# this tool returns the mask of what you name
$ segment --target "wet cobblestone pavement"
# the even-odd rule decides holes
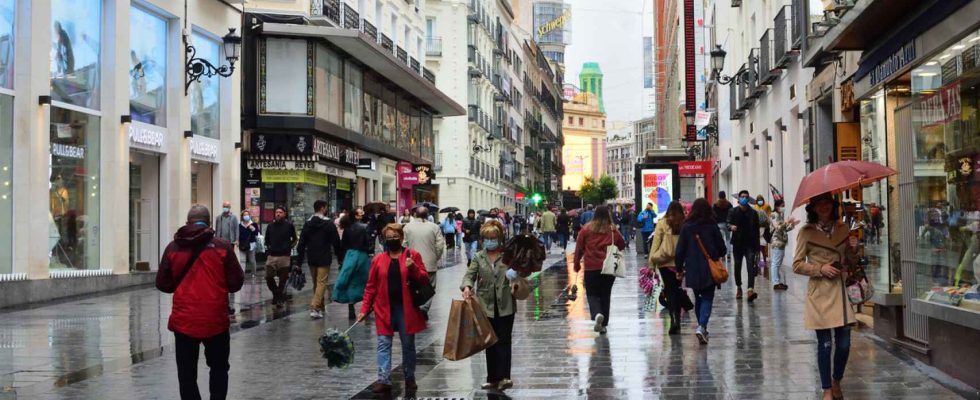
[[[513,388],[505,393],[512,398],[555,399],[819,399],[814,333],[802,328],[802,277],[791,276],[789,291],[773,293],[760,277],[760,297],[753,305],[735,299],[731,283],[717,294],[711,321],[711,343],[703,348],[696,342],[694,317],[685,314],[680,336],[666,336],[667,324],[657,310],[644,310],[644,299],[637,284],[637,261],[630,256],[627,278],[617,280],[613,290],[613,302],[608,335],[593,333],[583,289],[575,302],[556,301],[556,296],[574,274],[556,250],[549,257],[541,286],[527,302],[520,302],[514,330]],[[0,399],[178,399],[172,335],[166,327],[171,297],[148,288],[0,313]],[[297,293],[290,307],[279,311],[268,305],[269,293],[260,278],[251,278],[236,300],[240,309],[232,329],[229,399],[314,399],[373,398],[366,388],[376,379],[374,324],[356,328],[350,333],[358,352],[352,367],[328,370],[315,342],[327,327],[347,328],[347,305],[329,304],[326,319],[312,322],[307,316],[308,291]],[[893,350],[865,329],[853,332],[851,356],[843,386],[847,399],[945,399],[980,398],[976,393]],[[417,337],[419,398],[507,398],[478,389],[486,376],[483,353],[457,363],[441,359],[442,345],[450,300],[459,297],[458,286],[465,268],[453,253],[438,275],[439,287],[428,330]],[[198,383],[206,392],[207,370],[202,356]],[[393,375],[396,397],[404,389],[399,367]],[[396,339],[394,365],[400,366],[400,345]]]

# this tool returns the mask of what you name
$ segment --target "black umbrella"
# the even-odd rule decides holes
[[[454,213],[460,211],[460,209],[456,207],[447,207],[440,210],[438,211],[441,213]]]
[[[439,210],[439,206],[433,203],[429,202],[424,202],[419,204],[419,206],[422,206],[427,208],[431,212],[435,212]]]
[[[477,214],[483,216],[489,215],[489,211],[484,209],[482,209],[478,211]]]

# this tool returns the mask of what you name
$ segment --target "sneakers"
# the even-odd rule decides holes
[[[736,295],[736,299],[742,299],[743,297],[743,293],[741,287],[738,287],[737,290]]]
[[[778,283],[780,284],[775,285],[774,289],[783,291],[788,290],[788,286],[787,285],[783,283]]]
[[[601,333],[605,333],[604,324],[603,325],[605,318],[601,313],[596,315],[594,326],[594,331],[597,332]]]
[[[311,319],[316,320],[324,318],[324,315],[322,311],[316,310],[310,310],[309,314]]]
[[[706,330],[701,326],[699,326],[696,331],[695,334],[700,344],[705,345],[708,343],[708,335]]]
[[[505,390],[513,387],[513,381],[510,379],[504,379],[499,382],[498,387],[499,390]]]
[[[754,292],[754,290],[750,288],[748,291],[747,301],[750,303],[754,301],[758,296],[758,294]]]
[[[495,382],[488,382],[481,385],[481,389],[486,390],[496,390],[498,387],[499,383]]]
[[[379,381],[374,382],[369,388],[372,393],[379,394],[390,393],[392,389],[392,384],[385,384]]]

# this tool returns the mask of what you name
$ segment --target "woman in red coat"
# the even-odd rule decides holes
[[[417,387],[414,376],[416,363],[415,342],[415,334],[426,329],[426,322],[420,310],[413,304],[408,287],[408,280],[427,285],[429,280],[421,255],[414,250],[403,248],[404,233],[401,224],[389,224],[382,229],[385,252],[376,255],[372,261],[361,310],[357,319],[362,322],[370,311],[374,310],[378,339],[377,353],[378,367],[378,380],[370,387],[373,392],[381,394],[390,393],[392,387],[390,378],[391,366],[391,354],[394,332],[397,331],[402,345],[402,360],[404,372],[406,396],[416,391]]]

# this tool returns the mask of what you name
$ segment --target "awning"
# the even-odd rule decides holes
[[[264,23],[262,29],[263,33],[286,36],[323,38],[354,57],[359,61],[380,74],[397,85],[403,90],[411,94],[419,99],[435,112],[436,116],[441,116],[445,117],[466,115],[466,109],[442,92],[433,84],[411,69],[392,54],[356,30],[312,25],[308,25],[273,23]]]

